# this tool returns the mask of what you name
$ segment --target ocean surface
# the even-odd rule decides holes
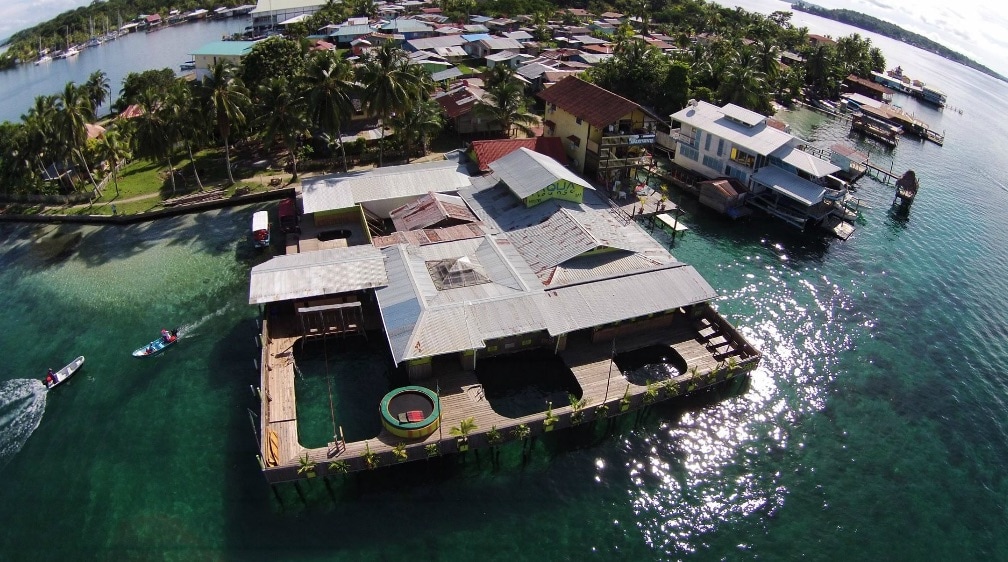
[[[715,304],[765,355],[746,385],[662,404],[637,423],[630,417],[608,432],[562,433],[537,441],[526,463],[517,444],[505,446],[497,463],[488,454],[443,458],[330,481],[313,480],[271,488],[263,481],[255,456],[256,309],[247,305],[248,269],[264,257],[249,249],[248,224],[256,205],[120,228],[0,225],[0,358],[0,550],[4,559],[415,560],[724,560],[1008,560],[1008,415],[1008,380],[1003,365],[1008,353],[1008,188],[1003,172],[1008,86],[984,75],[903,45],[884,45],[888,59],[946,91],[953,109],[939,111],[898,95],[896,101],[946,135],[945,147],[904,139],[893,152],[849,136],[843,124],[805,109],[780,114],[798,134],[823,147],[842,141],[871,152],[874,162],[917,171],[922,187],[908,215],[891,211],[893,188],[865,178],[860,182],[861,216],[849,241],[798,232],[765,218],[730,223],[682,197],[689,232],[675,241],[674,255],[694,265],[722,295]],[[370,406],[352,403],[338,384],[330,407],[326,379],[305,383],[305,439],[324,440],[333,419]],[[383,385],[383,365],[364,356],[362,346],[335,343],[324,350],[324,362],[357,385]],[[182,341],[157,358],[134,359],[129,352],[174,326],[182,326]],[[47,393],[35,379],[83,353],[88,362],[69,383]]]
[[[123,78],[131,72],[168,68],[180,74],[180,64],[193,58],[191,54],[204,45],[242,31],[249,22],[248,16],[216,20],[211,20],[170,27],[151,33],[135,32],[93,48],[82,49],[78,56],[67,59],[54,60],[37,66],[31,63],[0,72],[0,121],[19,122],[32,106],[36,96],[62,93],[66,83],[72,81],[79,85],[83,84],[93,72],[100,70],[106,73],[113,92],[112,102],[119,98]],[[110,104],[107,100],[98,110],[99,115],[108,115]]]

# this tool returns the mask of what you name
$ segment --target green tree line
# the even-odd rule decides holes
[[[961,64],[1003,81],[1008,81],[1006,77],[975,61],[966,56],[917,33],[909,31],[890,22],[876,18],[872,16],[847,9],[829,9],[805,2],[796,2],[790,5],[793,9],[836,21],[885,36],[936,54],[947,59]]]
[[[195,154],[208,151],[215,153],[229,185],[234,183],[232,149],[237,142],[258,155],[273,155],[284,162],[293,182],[298,179],[300,162],[316,148],[331,153],[330,169],[346,172],[349,162],[342,139],[352,119],[380,120],[381,139],[377,142],[378,164],[383,165],[388,149],[407,159],[426,153],[444,126],[440,106],[431,96],[435,85],[423,66],[411,64],[405,51],[388,42],[354,63],[333,51],[308,51],[308,43],[278,36],[256,44],[239,66],[217,63],[201,81],[177,79],[169,68],[129,74],[124,78],[117,103],[120,109],[133,105],[137,117],[109,120],[104,136],[88,139],[86,126],[94,121],[97,108],[108,101],[112,87],[103,71],[94,72],[85,84],[68,83],[60,94],[39,96],[19,123],[0,123],[0,184],[4,193],[53,193],[61,191],[97,189],[96,177],[115,173],[124,161],[132,157],[145,159],[166,170],[168,186],[174,193],[179,162],[202,190]],[[522,84],[508,67],[502,65],[486,76],[486,98],[475,108],[506,131],[530,131],[537,119],[528,112]],[[74,171],[60,182],[52,181],[53,172]]]

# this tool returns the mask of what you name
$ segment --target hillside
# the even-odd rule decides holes
[[[1006,77],[975,61],[922,35],[909,31],[889,22],[861,13],[846,9],[829,9],[807,2],[800,1],[790,4],[793,10],[800,11],[842,23],[881,35],[919,48],[936,54],[944,58],[961,64],[1003,81],[1008,81]]]

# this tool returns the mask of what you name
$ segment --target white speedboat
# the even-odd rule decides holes
[[[83,364],[85,360],[84,356],[80,356],[58,371],[51,373],[47,373],[46,377],[42,380],[49,390],[61,384],[70,378]]]

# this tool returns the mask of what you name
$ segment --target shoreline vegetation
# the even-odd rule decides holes
[[[1008,77],[1002,75],[964,55],[926,37],[875,17],[848,9],[831,9],[802,1],[798,1],[791,4],[792,9],[835,21],[884,36],[938,55],[946,59],[963,65],[1002,81],[1008,82]]]
[[[297,183],[300,170],[322,173],[346,172],[353,167],[404,163],[456,149],[473,139],[538,135],[544,108],[534,89],[526,86],[509,64],[489,68],[485,59],[471,56],[455,63],[468,76],[483,80],[471,109],[477,128],[447,116],[435,95],[451,88],[470,87],[461,81],[435,83],[430,70],[411,62],[407,51],[391,40],[351,58],[347,49],[321,50],[307,32],[363,15],[376,21],[376,6],[369,0],[336,4],[329,2],[307,20],[285,27],[285,33],[257,42],[237,66],[217,63],[198,81],[177,77],[171,68],[127,74],[109,119],[96,124],[97,109],[110,101],[113,86],[103,71],[95,71],[84,84],[69,83],[59,95],[39,95],[20,123],[0,122],[0,202],[13,214],[53,212],[44,201],[85,203],[63,209],[82,214],[93,212],[113,214],[144,212],[173,198],[213,190],[250,193],[275,185]],[[855,33],[830,44],[811,44],[807,28],[792,25],[792,12],[757,13],[726,8],[700,0],[684,0],[655,11],[645,4],[630,6],[608,29],[594,29],[591,34],[613,45],[613,56],[575,72],[584,79],[666,117],[683,108],[691,98],[721,105],[731,103],[765,115],[802,99],[837,99],[844,79],[851,74],[867,79],[886,68],[885,56],[870,40]],[[506,9],[530,15],[517,16],[545,51],[563,46],[560,37],[601,17],[579,9],[565,9],[537,0],[514,0],[516,6],[492,0],[483,5],[483,14],[502,17]],[[469,21],[470,13],[455,6],[443,13],[452,22]]]

